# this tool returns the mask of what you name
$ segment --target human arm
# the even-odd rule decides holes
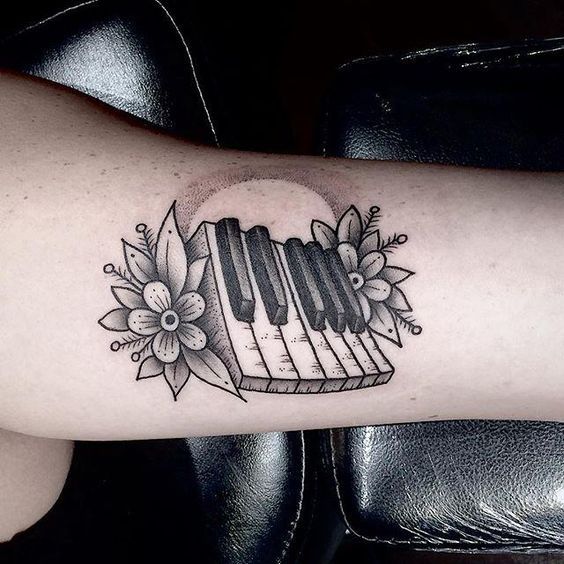
[[[561,356],[564,334],[559,318],[564,305],[562,252],[564,199],[562,176],[249,154],[205,149],[134,124],[79,95],[42,83],[3,74],[0,84],[1,161],[0,252],[2,259],[0,328],[0,427],[41,436],[94,439],[149,438],[463,418],[563,419],[564,382]],[[401,284],[423,330],[419,335],[401,332],[402,349],[376,335],[376,341],[396,372],[386,384],[332,393],[271,393],[236,389],[236,395],[191,376],[174,402],[164,377],[135,380],[140,363],[132,363],[130,351],[110,351],[114,336],[98,324],[106,312],[119,307],[109,287],[119,285],[101,271],[105,264],[123,265],[121,238],[136,238],[135,226],[142,223],[158,230],[174,201],[181,237],[187,242],[203,221],[216,222],[225,217],[237,217],[244,231],[258,224],[266,226],[274,240],[285,241],[292,236],[311,241],[310,223],[314,218],[333,226],[351,204],[363,213],[378,205],[382,235],[406,234],[409,240],[386,257],[387,262],[415,273]],[[234,326],[230,339],[242,339],[246,331]]]

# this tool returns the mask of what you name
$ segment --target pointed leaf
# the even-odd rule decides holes
[[[389,297],[386,302],[387,305],[392,308],[401,311],[413,311],[409,303],[406,298],[405,294],[398,288],[394,286]]]
[[[325,249],[335,248],[337,246],[338,242],[337,236],[334,230],[330,226],[323,222],[318,220],[313,220],[311,224],[311,229],[312,235],[314,240],[321,244],[321,246]]]
[[[138,371],[137,380],[151,378],[158,376],[162,374],[164,370],[164,364],[154,356],[150,356],[145,359],[141,364]]]
[[[195,260],[189,265],[187,274],[186,285],[183,292],[192,291],[197,291],[199,287],[203,277],[205,269],[209,259],[209,255]]]
[[[200,351],[191,351],[183,346],[183,354],[190,369],[198,378],[211,385],[220,388],[241,398],[242,398],[233,381],[227,368],[221,360],[210,349],[204,349]]]
[[[191,373],[189,368],[184,358],[181,355],[176,362],[171,364],[166,364],[164,367],[164,377],[170,388],[176,401],[177,397],[182,389],[188,381]]]
[[[378,250],[381,242],[379,229],[365,236],[361,241],[358,252],[359,258],[360,259],[364,258],[368,253]]]
[[[144,284],[150,281],[157,279],[157,271],[153,259],[140,249],[132,245],[123,239],[123,249],[126,265],[129,271],[135,279]]]
[[[119,303],[123,306],[129,309],[141,308],[146,307],[142,296],[137,292],[129,288],[123,287],[113,286],[111,289],[114,296]]]
[[[129,311],[124,308],[119,308],[111,311],[98,321],[99,324],[106,329],[112,331],[127,331],[129,330],[127,322],[128,316]]]
[[[381,302],[371,302],[371,317],[369,322],[369,326],[376,334],[389,340],[398,346],[402,348],[401,340],[397,328],[395,319],[393,315],[386,305]]]
[[[161,280],[169,287],[173,301],[178,298],[185,284],[187,275],[187,259],[184,245],[178,227],[175,211],[175,204],[173,204],[168,213],[160,229],[157,241],[156,258],[157,272]]]
[[[391,284],[397,284],[402,282],[414,274],[414,272],[402,268],[391,266],[385,266],[381,271],[379,276],[386,280]]]
[[[338,224],[337,230],[339,242],[347,242],[352,244],[356,249],[359,246],[362,229],[362,221],[359,212],[355,206],[351,206],[342,216]]]

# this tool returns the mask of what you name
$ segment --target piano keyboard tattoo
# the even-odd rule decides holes
[[[136,226],[139,242],[135,245],[123,241],[125,267],[106,264],[103,271],[117,283],[110,288],[119,305],[99,320],[101,327],[122,334],[110,344],[113,351],[129,351],[132,361],[138,363],[137,380],[163,376],[176,399],[192,374],[203,381],[242,398],[241,390],[277,393],[318,393],[360,389],[388,382],[395,370],[379,348],[383,339],[402,347],[400,330],[417,336],[422,330],[411,315],[411,307],[401,287],[414,272],[387,263],[391,252],[408,241],[405,233],[382,238],[379,228],[379,207],[372,207],[364,219],[353,205],[345,212],[334,228],[315,219],[311,224],[312,240],[307,243],[293,237],[284,242],[272,240],[266,227],[259,225],[243,232],[236,218],[225,218],[215,223],[203,222],[188,239],[179,232],[174,203],[156,235],[144,223]]]

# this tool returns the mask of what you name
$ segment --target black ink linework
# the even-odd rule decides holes
[[[382,238],[379,227],[380,209],[374,205],[364,219],[353,205],[345,212],[334,228],[316,219],[311,224],[312,242],[293,238],[283,243],[271,240],[267,227],[256,226],[246,232],[241,232],[237,218],[225,218],[214,224],[204,221],[189,239],[180,234],[173,203],[156,236],[144,223],[137,226],[138,247],[123,240],[125,267],[105,264],[103,272],[121,283],[110,288],[118,305],[98,321],[105,330],[121,333],[121,339],[111,342],[111,351],[131,351],[131,359],[139,364],[137,380],[163,376],[176,400],[192,375],[205,382],[243,399],[240,391],[259,391],[273,393],[321,393],[360,389],[388,382],[395,370],[379,348],[379,338],[403,347],[401,330],[413,335],[422,333],[401,284],[414,275],[412,271],[388,264],[388,256],[408,241],[407,235],[398,233]]]

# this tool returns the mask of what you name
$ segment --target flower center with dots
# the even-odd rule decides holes
[[[348,274],[351,284],[354,290],[358,290],[359,289],[364,285],[365,281],[364,277],[358,272],[352,272]]]
[[[169,309],[162,313],[160,322],[163,329],[170,332],[174,331],[178,328],[180,321],[178,314],[174,310]]]

